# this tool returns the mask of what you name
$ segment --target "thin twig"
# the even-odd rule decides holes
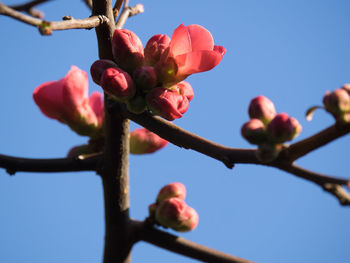
[[[13,9],[18,11],[22,11],[26,12],[30,15],[37,18],[43,18],[43,16],[44,16],[42,12],[35,9],[33,8],[36,6],[43,3],[50,1],[51,0],[34,0],[24,4],[15,5],[9,6]]]
[[[114,19],[116,19],[118,15],[121,8],[122,4],[124,0],[117,0],[115,3],[114,7],[113,8]]]
[[[139,221],[134,221],[133,223],[136,239],[144,241],[173,252],[195,259],[199,260],[203,262],[227,263],[253,263],[251,261],[227,254],[185,239],[168,233],[155,228],[144,223]]]
[[[56,21],[50,22],[35,18],[21,13],[5,5],[0,3],[0,14],[11,17],[25,23],[39,28],[44,27],[48,27],[50,31],[55,30],[78,29],[89,29],[97,27],[103,24],[108,22],[108,18],[104,16],[94,16],[84,19],[73,19],[61,21]]]
[[[350,196],[349,192],[345,191],[345,189],[339,185],[335,184],[324,184],[323,187],[324,190],[332,194],[333,195],[338,199],[340,204],[344,206],[350,206]]]
[[[97,171],[99,166],[102,159],[102,155],[101,154],[86,158],[82,160],[78,158],[68,158],[46,159],[23,158],[4,155],[0,154],[0,167],[5,169],[11,176],[17,172],[60,172],[83,171]]]
[[[116,24],[116,28],[119,29],[123,27],[127,19],[130,17],[144,12],[144,7],[142,4],[138,4],[133,7],[124,6],[122,13],[120,15]]]
[[[350,125],[341,125],[333,125],[321,131],[310,137],[293,144],[289,146],[288,150],[289,158],[293,161],[307,154],[312,151],[325,145],[349,133],[350,131]]]

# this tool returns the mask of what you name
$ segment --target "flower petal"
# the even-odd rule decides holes
[[[181,80],[180,76],[187,76],[191,74],[207,71],[215,67],[222,59],[222,54],[216,51],[210,51],[207,50],[203,51],[196,51],[174,57],[178,68],[177,77],[178,75]]]
[[[101,126],[103,121],[104,115],[104,104],[103,95],[99,92],[96,91],[91,94],[88,101],[89,105],[92,109],[96,116],[97,117],[99,126]]]
[[[209,31],[203,27],[199,25],[194,25],[184,26],[182,23],[179,27],[174,30],[171,40],[170,45],[170,56],[174,57],[180,55],[194,51],[205,50],[213,50],[214,44],[213,38]]]

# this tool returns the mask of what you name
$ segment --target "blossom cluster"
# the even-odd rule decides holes
[[[258,158],[264,162],[270,162],[276,158],[282,148],[282,144],[293,139],[301,132],[302,128],[298,121],[294,118],[290,117],[287,113],[281,113],[277,114],[273,103],[267,98],[261,95],[251,100],[248,111],[250,118],[250,120],[243,125],[241,129],[241,134],[246,140],[252,144],[258,145]]]
[[[342,87],[335,90],[331,92],[327,91],[323,99],[324,108],[330,113],[331,113],[337,122],[342,123],[350,123],[350,84],[344,84]]]
[[[224,47],[215,45],[211,33],[203,27],[198,25],[185,26],[181,24],[173,33],[171,39],[166,35],[157,34],[151,37],[144,48],[141,41],[135,33],[126,29],[119,29],[115,30],[112,41],[112,48],[114,61],[104,59],[95,61],[91,67],[91,74],[94,82],[101,86],[105,92],[117,101],[126,103],[128,110],[138,114],[148,110],[168,120],[180,119],[186,111],[194,95],[191,85],[183,80],[192,74],[207,71],[215,67],[221,60],[226,51]]]
[[[181,183],[170,183],[163,187],[159,192],[155,203],[151,204],[149,207],[149,220],[150,220],[166,228],[171,228],[176,231],[185,232],[192,230],[198,225],[199,217],[196,211],[191,207],[186,204],[184,200],[186,196],[186,190],[185,186]]]
[[[50,118],[55,119],[67,125],[80,135],[85,135],[90,137],[89,143],[87,144],[74,147],[69,151],[68,156],[73,157],[83,154],[87,154],[102,151],[104,140],[103,141],[104,133],[103,127],[104,121],[104,108],[103,95],[99,92],[94,92],[88,97],[88,82],[87,73],[73,65],[65,77],[57,81],[51,81],[43,83],[34,90],[33,95],[34,100],[43,114]],[[134,130],[130,134],[130,153],[135,154],[141,154],[152,153],[166,146],[168,142],[157,135],[144,128]]]

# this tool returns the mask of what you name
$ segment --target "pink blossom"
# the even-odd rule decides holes
[[[96,61],[91,65],[90,70],[91,76],[93,80],[96,84],[100,85],[100,83],[102,75],[107,68],[115,67],[116,68],[118,67],[116,63],[114,61],[106,59],[101,59]]]
[[[169,143],[165,140],[160,137],[154,133],[144,128],[140,128],[135,130],[130,133],[130,153],[135,154],[142,154],[153,153],[159,150],[164,147]]]
[[[57,81],[51,81],[43,83],[34,90],[33,95],[34,100],[39,107],[43,114],[50,118],[52,118],[67,124],[80,135],[87,135],[91,136],[99,127],[99,123],[98,118],[90,105],[88,95],[88,78],[86,73],[75,66],[72,66],[70,70],[65,77]]]
[[[265,125],[269,123],[276,115],[276,111],[273,102],[266,97],[261,95],[251,100],[248,111],[249,113],[250,118],[260,119]]]
[[[271,142],[276,143],[282,143],[286,141],[291,140],[297,136],[301,131],[302,127],[296,119],[292,118],[286,113],[280,113],[275,116],[275,118],[271,120],[267,127],[267,132]]]
[[[170,43],[170,39],[167,35],[157,34],[159,35],[155,35],[148,41],[144,50],[145,59],[145,63],[148,65],[154,65],[159,61],[161,56],[168,47]]]
[[[183,114],[187,111],[189,104],[187,97],[181,94],[176,90],[167,89],[165,88],[158,87],[153,89],[148,93],[146,98],[148,107],[155,114],[161,116],[166,119],[171,121],[175,119],[181,118]]]
[[[266,141],[266,133],[264,124],[261,120],[257,119],[251,119],[251,120],[247,122],[242,126],[241,131],[242,136],[250,143],[253,144],[259,144],[265,141]]]
[[[184,26],[182,23],[173,33],[168,49],[163,54],[156,66],[158,70],[160,79],[164,83],[175,83],[185,79],[189,75],[196,73],[207,71],[215,67],[221,60],[226,51],[224,47],[220,46],[215,46],[214,43],[213,38],[209,31],[199,25],[194,25]]]

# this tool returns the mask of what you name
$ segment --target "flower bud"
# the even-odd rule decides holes
[[[345,90],[349,93],[350,93],[350,84],[348,83],[346,84],[344,84],[341,88]]]
[[[165,140],[160,137],[154,133],[144,128],[140,128],[135,130],[130,133],[130,153],[135,154],[143,154],[152,153],[157,151],[164,147],[169,143]]]
[[[118,68],[107,68],[109,69],[105,70],[102,76],[101,81],[101,86],[104,90],[107,93],[113,96],[118,100],[123,101],[125,101],[131,98],[135,95],[136,90],[132,79],[128,73]]]
[[[182,81],[174,85],[169,88],[171,90],[176,90],[179,94],[183,95],[187,98],[189,102],[193,99],[194,95],[194,94],[191,84],[186,81]]]
[[[146,65],[155,65],[159,60],[161,56],[168,47],[170,43],[170,39],[167,35],[163,35],[159,34],[154,36],[148,41],[144,50],[145,60]]]
[[[282,143],[289,140],[293,139],[301,131],[301,127],[297,120],[291,120],[294,118],[292,118],[286,113],[281,113],[276,115],[274,119],[268,124],[267,128],[267,132],[271,142],[274,143]]]
[[[241,131],[242,136],[246,139],[249,143],[258,145],[264,142],[266,142],[267,139],[266,132],[264,124],[261,120],[257,119],[251,119],[251,120],[247,122],[242,126]]]
[[[116,29],[113,35],[112,44],[112,50],[114,58],[118,65],[124,70],[130,73],[131,72],[143,64],[144,57],[143,46],[141,41],[135,33],[129,30],[125,29]]]
[[[277,144],[263,143],[259,145],[256,155],[259,161],[266,163],[274,161],[278,156],[282,149],[282,144]]]
[[[192,230],[197,226],[199,219],[197,212],[192,208],[187,205],[182,199],[177,198],[173,197],[175,198],[170,198],[162,201],[158,206],[155,217],[156,221],[160,224],[165,227],[169,227],[177,231],[185,232]]]
[[[269,123],[275,116],[276,115],[276,111],[274,105],[271,100],[264,96],[261,95],[251,100],[248,111],[249,113],[250,118],[260,119],[265,125]]]
[[[133,73],[133,78],[138,88],[139,86],[143,91],[148,91],[155,87],[157,83],[157,78],[156,73],[153,67],[151,66],[144,66],[137,68]]]
[[[177,91],[159,87],[153,89],[147,94],[146,98],[148,107],[153,113],[162,117],[170,121],[176,119],[181,118],[183,114],[187,111],[189,103],[187,97],[178,93]]]
[[[350,111],[350,96],[346,89],[340,88],[332,92],[327,91],[323,99],[323,102],[326,110],[332,114],[337,119],[343,114]]]
[[[157,198],[157,203],[158,203],[166,199],[174,197],[184,200],[186,196],[186,187],[182,183],[176,182],[175,183],[171,183],[164,186],[159,192]]]
[[[100,83],[102,75],[106,69],[111,68],[116,68],[118,67],[116,63],[111,60],[105,59],[101,59],[96,61],[91,65],[90,70],[91,76],[93,80],[96,84],[100,85]]]

